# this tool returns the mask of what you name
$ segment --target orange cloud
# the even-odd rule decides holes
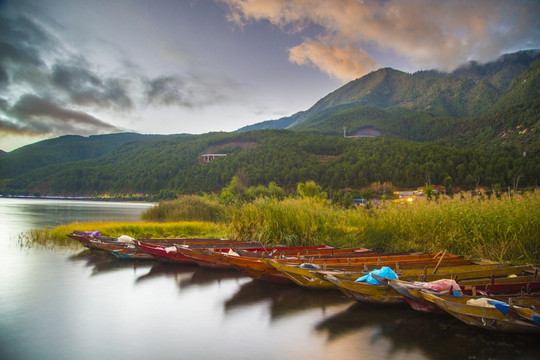
[[[283,29],[302,31],[306,24],[316,24],[322,29],[322,33],[291,49],[289,60],[299,64],[313,64],[332,76],[345,79],[347,71],[354,77],[362,75],[358,70],[372,71],[373,61],[367,53],[372,49],[404,57],[417,66],[435,66],[442,70],[451,70],[472,58],[478,61],[489,61],[510,50],[531,45],[539,46],[540,28],[537,16],[540,12],[540,3],[532,1],[510,2],[503,0],[459,0],[445,1],[423,0],[390,0],[386,1],[364,0],[216,0],[229,5],[229,20],[243,26],[251,20],[259,21],[266,20]]]
[[[300,65],[311,64],[318,68],[332,77],[344,82],[349,81],[366,73],[376,68],[376,62],[367,54],[360,49],[349,46],[342,48],[330,45],[326,45],[320,42],[314,41],[307,41],[289,50],[289,60]]]

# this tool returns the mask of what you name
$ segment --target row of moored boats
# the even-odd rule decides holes
[[[276,283],[294,283],[307,288],[325,290],[337,289],[356,301],[384,304],[408,303],[414,310],[431,313],[446,312],[466,323],[487,329],[512,332],[540,332],[540,284],[537,267],[532,265],[515,266],[484,260],[470,260],[444,251],[437,253],[403,253],[383,254],[364,248],[335,248],[327,245],[290,247],[286,246],[265,246],[258,243],[219,239],[135,239],[125,235],[115,238],[100,236],[99,232],[76,232],[67,235],[90,249],[104,250],[122,259],[142,259],[181,264],[197,264],[204,267],[217,268],[233,268],[254,279]]]

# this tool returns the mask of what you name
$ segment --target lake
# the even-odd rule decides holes
[[[194,266],[168,265],[150,261],[135,262],[118,260],[107,254],[86,250],[22,248],[17,246],[17,236],[23,231],[77,221],[103,220],[136,221],[140,213],[152,204],[60,200],[0,198],[0,340],[0,359],[380,359],[538,359],[540,348],[537,336],[494,333],[470,327],[448,316],[418,314],[406,306],[379,306],[357,303],[347,298],[339,292],[306,290],[294,285],[272,285],[251,280],[232,270],[211,270]]]

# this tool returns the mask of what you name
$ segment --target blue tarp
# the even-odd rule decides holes
[[[488,300],[488,304],[489,303],[497,308],[502,314],[507,315],[509,310],[509,306],[507,303],[495,300]]]
[[[370,272],[369,274],[356,279],[356,282],[366,282],[370,284],[377,285],[379,284],[379,280],[378,282],[371,274],[374,274],[378,276],[390,279],[396,279],[398,278],[395,272],[390,268],[384,265],[381,269],[377,269]]]

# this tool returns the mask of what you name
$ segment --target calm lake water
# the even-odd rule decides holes
[[[210,270],[192,266],[174,266],[151,262],[133,262],[117,260],[107,254],[85,250],[62,250],[20,249],[16,244],[18,234],[26,230],[76,221],[97,220],[137,220],[139,215],[150,204],[0,198],[0,346],[0,359],[379,359],[538,359],[540,355],[540,338],[536,336],[499,334],[469,327],[448,316],[430,316],[417,313],[404,306],[377,306],[352,302],[338,292],[313,291],[293,286],[279,286],[256,282],[234,271]]]

